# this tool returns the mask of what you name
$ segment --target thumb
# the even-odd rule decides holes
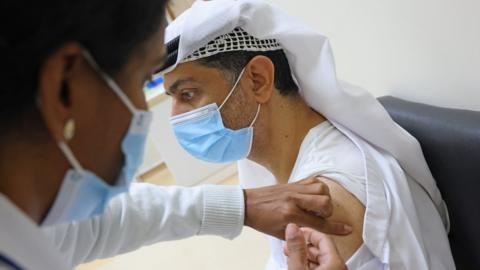
[[[288,270],[303,270],[308,269],[307,258],[307,247],[305,239],[302,232],[300,230],[297,225],[293,224],[289,224],[286,229],[286,238],[288,254]]]

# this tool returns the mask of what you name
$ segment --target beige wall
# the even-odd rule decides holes
[[[232,241],[226,240],[218,237],[208,236],[196,237],[184,240],[171,242],[165,242],[142,248],[134,252],[105,260],[78,267],[76,270],[194,270],[260,270],[264,269],[268,255],[268,250],[265,236],[246,227],[241,236]]]
[[[169,17],[174,19],[174,18],[178,17],[181,13],[187,9],[193,4],[194,0],[171,0],[169,3],[168,7],[167,5],[167,13]]]

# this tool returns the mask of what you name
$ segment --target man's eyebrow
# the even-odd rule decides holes
[[[166,91],[168,95],[169,93],[170,95],[175,93],[181,85],[186,84],[184,83],[196,82],[196,80],[192,77],[189,77],[185,78],[176,80]]]

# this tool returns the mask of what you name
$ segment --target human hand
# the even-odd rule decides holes
[[[351,233],[352,228],[345,224],[324,220],[332,215],[332,206],[328,186],[316,177],[311,177],[295,183],[277,185],[254,189],[245,189],[245,225],[267,234],[274,236],[281,239],[285,239],[285,229],[289,223],[295,223],[303,227],[309,227],[330,234],[345,235]]]
[[[285,252],[288,257],[288,270],[348,270],[345,264],[342,260],[334,243],[329,236],[309,228],[303,228],[299,229],[297,225],[293,224],[289,224],[286,230],[286,241]]]

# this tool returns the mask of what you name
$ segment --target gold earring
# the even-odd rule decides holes
[[[73,119],[69,119],[66,123],[64,127],[64,138],[67,140],[65,141],[69,141],[74,138],[75,132],[75,122]]]

